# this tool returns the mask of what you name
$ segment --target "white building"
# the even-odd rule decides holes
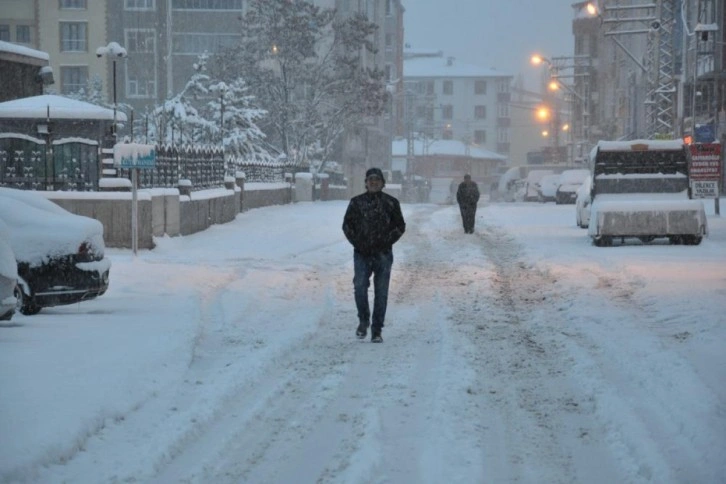
[[[443,52],[406,51],[403,70],[407,97],[409,104],[406,110],[406,123],[408,132],[435,139],[457,139],[505,155],[510,152],[510,87],[513,77],[492,69],[459,63],[452,57],[444,57]]]

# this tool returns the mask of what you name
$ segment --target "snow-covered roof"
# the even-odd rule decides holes
[[[475,145],[467,145],[461,141],[457,140],[436,140],[432,141],[414,140],[414,154],[420,156],[426,153],[426,155],[439,155],[468,156],[472,158],[495,160],[507,160],[507,157],[498,153],[484,149]],[[398,157],[407,155],[407,140],[403,139],[398,139],[393,141],[392,146],[392,155]]]
[[[513,77],[509,74],[500,72],[493,68],[484,68],[479,66],[457,62],[456,59],[443,57],[414,57],[405,60],[403,64],[403,74],[405,78],[424,77],[422,78],[440,77]]]
[[[42,60],[49,61],[49,54],[45,52],[37,50],[24,46],[4,41],[0,41],[0,52],[15,54],[23,56]]]
[[[50,119],[84,119],[107,120],[113,121],[113,110],[89,103],[57,95],[39,95],[0,103],[0,118],[9,119],[45,119],[49,113]],[[127,117],[123,112],[117,111],[117,121],[126,121]]]

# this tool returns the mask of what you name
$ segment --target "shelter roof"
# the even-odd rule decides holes
[[[113,121],[113,110],[104,107],[58,95],[42,95],[7,101],[0,104],[0,119],[47,119],[82,119],[105,120]],[[117,111],[117,121],[126,121],[127,117],[123,112]]]

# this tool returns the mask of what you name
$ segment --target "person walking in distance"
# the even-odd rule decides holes
[[[354,248],[354,294],[358,315],[359,324],[356,330],[357,337],[361,339],[366,337],[369,326],[371,327],[371,342],[383,342],[381,335],[386,312],[389,286],[393,257],[392,246],[402,237],[406,227],[399,201],[394,197],[382,191],[386,181],[380,168],[371,168],[366,172],[365,185],[367,191],[351,199],[344,217],[342,229],[347,239]],[[374,283],[374,299],[373,312],[371,316],[368,295],[371,275]]]
[[[466,234],[474,234],[475,216],[478,202],[480,197],[480,193],[477,184],[472,180],[470,174],[464,175],[464,181],[459,184],[456,195],[456,199],[460,209],[463,226]]]

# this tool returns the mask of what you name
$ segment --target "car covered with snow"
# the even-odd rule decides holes
[[[520,167],[510,167],[499,179],[497,182],[497,189],[500,199],[506,202],[513,202],[521,199],[522,195],[521,191],[524,184],[524,181],[521,176],[521,171]]]
[[[36,192],[6,188],[0,188],[0,218],[8,227],[10,245],[17,263],[18,282],[15,293],[18,308],[21,313],[27,315],[35,314],[45,307],[76,303],[105,294],[109,284],[110,260],[104,256],[105,247],[102,223],[91,218],[72,214]]]
[[[10,320],[15,312],[16,306],[15,290],[17,283],[17,266],[14,254],[10,245],[9,236],[9,230],[6,224],[0,219],[0,321]]]
[[[560,176],[560,183],[556,191],[555,200],[557,204],[570,204],[575,203],[579,187],[584,183],[586,179],[590,177],[590,171],[587,169],[572,169],[570,170],[564,170]]]
[[[544,176],[539,182],[538,187],[538,198],[540,202],[554,202],[558,188],[560,184],[560,175],[553,174]]]
[[[525,183],[525,190],[523,200],[526,201],[538,201],[540,196],[539,193],[540,180],[545,176],[554,174],[554,170],[548,170],[536,169],[528,172]]]
[[[661,238],[667,238],[671,243],[678,244],[697,245],[708,232],[705,210],[701,200],[692,200],[689,196],[689,154],[686,146],[680,140],[636,140],[632,141],[599,141],[594,158],[592,189],[592,201],[588,233],[596,246],[608,246],[618,239],[622,243],[631,238],[636,238],[645,243]]]

